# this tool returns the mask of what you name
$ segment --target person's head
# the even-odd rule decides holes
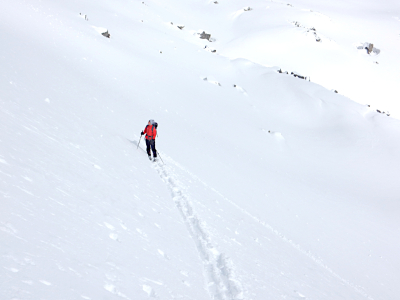
[[[151,125],[150,119],[148,122],[148,125]]]

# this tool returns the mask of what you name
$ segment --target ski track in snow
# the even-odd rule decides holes
[[[374,300],[374,298],[366,293],[364,288],[355,284],[344,278],[335,272],[320,259],[309,251],[303,248],[292,240],[286,237],[280,232],[270,225],[252,214],[224,196],[218,191],[189,171],[171,158],[164,154],[163,155],[168,162],[173,164],[209,189],[210,189],[223,199],[252,219],[263,226],[294,248],[315,262],[319,266],[323,268],[327,271],[334,277],[341,281],[345,285],[351,288],[364,297],[370,300]],[[163,181],[168,184],[172,191],[175,203],[181,212],[185,220],[188,224],[191,235],[196,239],[196,243],[203,242],[202,239],[203,232],[197,217],[193,215],[192,209],[187,199],[187,198],[179,187],[179,182],[170,176],[165,166],[159,165],[157,169]],[[215,297],[212,299],[243,299],[241,298],[221,298]],[[204,250],[198,246],[199,251],[201,254]],[[202,245],[209,246],[209,242]],[[198,229],[197,235],[196,237],[196,232],[192,233]],[[208,242],[206,238],[204,242]]]
[[[224,253],[220,253],[212,244],[208,234],[202,221],[197,217],[189,200],[189,198],[180,187],[181,183],[173,176],[173,172],[165,165],[160,163],[155,163],[154,167],[157,171],[161,178],[167,185],[171,191],[174,202],[187,226],[189,232],[195,243],[204,267],[205,275],[209,292],[212,299],[221,300],[236,300],[243,299],[243,290],[241,284],[236,278],[231,266],[232,262],[226,257]]]

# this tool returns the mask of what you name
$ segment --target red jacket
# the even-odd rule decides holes
[[[155,140],[155,139],[157,135],[157,131],[154,125],[147,125],[144,130],[143,133],[146,134],[146,139],[151,140]]]

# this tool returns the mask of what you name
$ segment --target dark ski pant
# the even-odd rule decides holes
[[[146,149],[148,156],[151,156],[150,149],[150,147],[153,153],[153,156],[154,158],[157,157],[157,152],[155,146],[155,141],[153,138],[152,140],[146,139]]]

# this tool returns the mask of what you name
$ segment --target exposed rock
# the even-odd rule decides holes
[[[200,35],[200,39],[206,39],[210,41],[211,35],[211,34],[204,33],[206,32],[204,30]]]
[[[110,38],[110,34],[109,34],[108,30],[105,32],[101,34],[107,38]]]
[[[81,12],[80,15],[81,16],[87,21],[88,21],[88,18],[86,14],[84,16]]]
[[[361,50],[365,49],[369,55],[376,55],[380,54],[380,50],[374,47],[374,44],[368,42],[364,42],[362,46],[358,46],[357,49]]]
[[[295,73],[293,72],[291,72],[291,75],[294,75],[292,76],[297,77],[301,79],[306,79],[306,77]]]
[[[205,50],[212,53],[216,53],[216,50],[214,49],[212,49],[206,45],[204,48]]]
[[[184,30],[182,29],[186,26],[177,26],[180,30]]]
[[[372,52],[373,48],[373,44],[369,44],[367,48],[366,46],[367,52],[369,54]]]
[[[310,77],[303,76],[295,72],[291,72],[290,75],[294,76],[294,77],[306,80],[308,79],[308,81],[310,81]],[[282,69],[277,70],[278,73],[285,74],[290,74],[286,71],[282,71]]]
[[[308,33],[311,31],[312,35],[313,33],[316,40],[316,42],[322,42],[322,40],[317,34],[317,32],[315,28],[314,27],[310,28],[306,28],[306,27],[301,25],[299,22],[295,21],[296,22],[291,22],[293,25],[299,28],[303,28],[307,30],[307,34]]]
[[[390,116],[390,113],[388,112],[382,111],[378,109],[376,109],[376,113],[377,112],[381,114],[387,114],[385,115]],[[368,107],[370,107],[369,104]]]

